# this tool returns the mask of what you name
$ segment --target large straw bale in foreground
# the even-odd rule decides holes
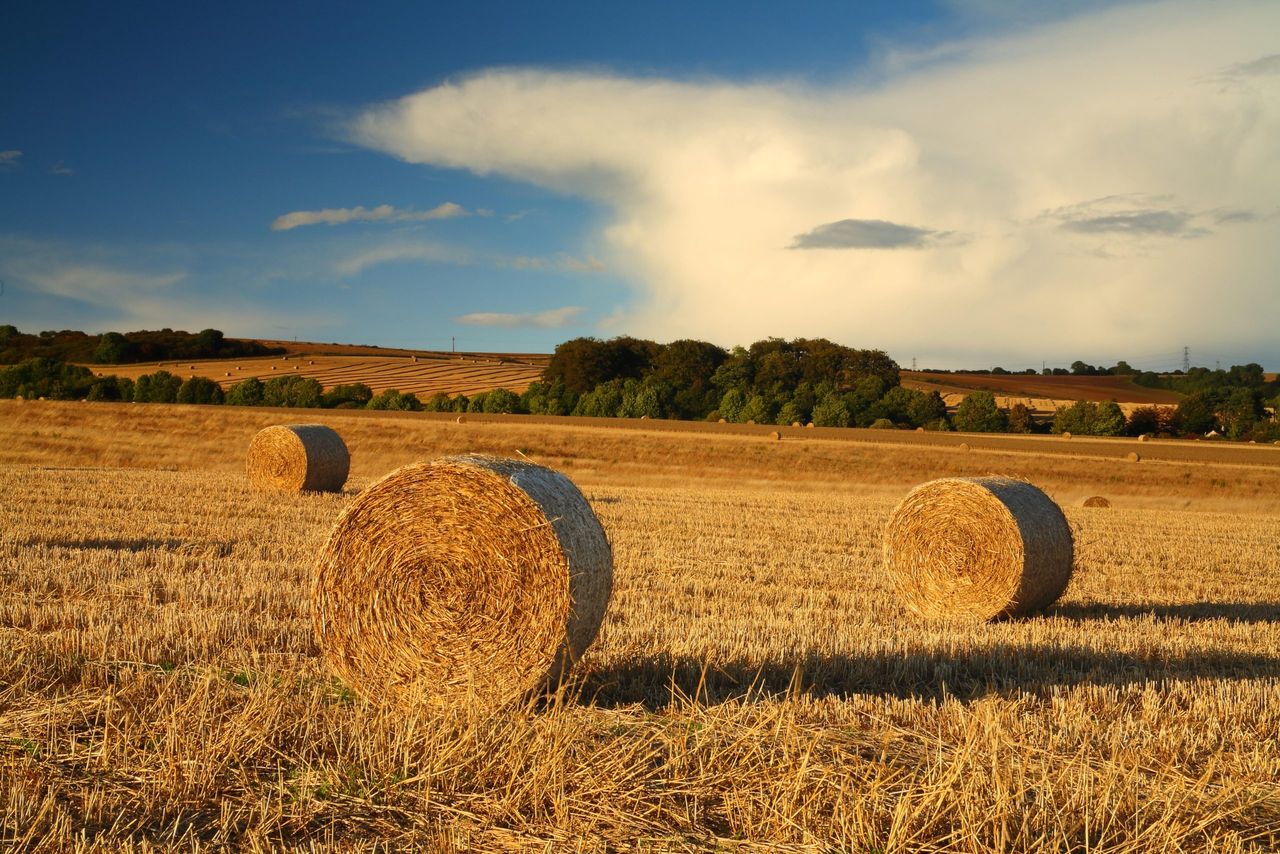
[[[612,551],[604,531],[581,492],[562,474],[527,462],[468,455],[412,464],[393,472],[363,492],[342,514],[321,556],[314,584],[314,626],[328,666],[362,695],[373,701],[420,703],[475,701],[495,707],[555,685],[592,642],[601,624],[612,589]]]
[[[258,489],[293,492],[306,491],[340,492],[349,474],[350,457],[347,447],[337,432],[327,426],[318,424],[298,425],[278,425],[266,428],[256,434],[250,444],[247,461],[248,476],[253,486]]]
[[[887,569],[908,607],[924,617],[964,617],[984,620],[1035,613],[1055,601],[1066,588],[1073,566],[1073,542],[1070,528],[1060,508],[1047,495],[1030,483],[1005,477],[945,478],[917,486],[894,510],[886,530],[884,548]]]

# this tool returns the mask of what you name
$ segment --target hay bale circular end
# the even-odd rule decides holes
[[[806,429],[811,429],[815,427],[814,423],[813,422],[809,422],[805,424]]]
[[[1145,434],[1141,434],[1137,437],[1139,442],[1145,442],[1149,441],[1150,437],[1149,435],[1144,433]]]
[[[259,430],[250,443],[247,460],[247,471],[251,484],[257,489],[288,492],[316,491],[323,492],[341,491],[349,473],[350,457],[347,447],[338,433],[325,425],[304,424],[300,425],[278,425]]]
[[[1072,438],[1072,434],[1068,431],[1061,432],[1061,438],[1068,440]]]
[[[782,434],[778,431],[774,430],[769,433],[769,438],[772,440],[782,440]]]
[[[603,620],[612,589],[612,551],[600,523],[579,490],[561,473],[524,461],[467,455],[414,464],[398,469],[363,492],[341,515],[320,557],[313,585],[313,623],[327,666],[362,696],[374,702],[400,704],[476,702],[498,707],[557,684],[592,642]]]
[[[1134,452],[1130,452],[1126,456],[1127,461],[1136,463],[1140,461],[1141,457],[1138,453]]]
[[[1081,506],[1087,508],[1107,508],[1111,507],[1111,502],[1105,496],[1094,496],[1086,497],[1081,503]]]
[[[1059,506],[1042,491],[1028,482],[1002,477],[942,478],[917,486],[893,511],[884,536],[884,558],[888,573],[909,610],[928,618],[958,618],[984,620],[1033,614],[1053,603],[1064,591],[1072,573],[1073,543],[1070,527]]]
[[[467,423],[467,419],[465,415],[458,415],[454,421],[459,424],[463,424]]]
[[[970,446],[966,443],[961,443],[958,447],[959,451],[963,452],[967,452],[970,450]]]
[[[798,428],[802,427],[802,425],[800,421],[793,421],[790,426],[794,428]]]

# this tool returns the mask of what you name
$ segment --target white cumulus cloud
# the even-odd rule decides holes
[[[0,171],[6,171],[16,167],[23,154],[21,150],[12,149],[0,151]]]
[[[457,318],[457,322],[468,325],[495,327],[517,327],[556,328],[565,326],[571,323],[585,310],[581,306],[566,306],[534,313],[509,313],[479,312],[466,314]]]
[[[1182,343],[1249,345],[1271,340],[1280,294],[1273,286],[1280,250],[1271,224],[1280,186],[1280,75],[1273,73],[1280,4],[1171,0],[1093,11],[1004,37],[940,47],[915,61],[905,51],[845,84],[748,83],[513,69],[480,73],[370,108],[351,124],[355,140],[409,161],[519,180],[589,200],[607,211],[597,236],[604,264],[633,282],[636,293],[618,328],[663,339],[690,336],[737,344],[769,335],[826,335],[845,342],[960,364],[970,354],[1032,358],[1167,350]]]
[[[385,204],[370,208],[363,207],[294,211],[279,216],[271,224],[272,230],[283,231],[303,226],[323,224],[332,226],[352,222],[399,222],[447,219],[467,215],[468,211],[453,202],[445,202],[429,210],[421,211],[401,209]]]

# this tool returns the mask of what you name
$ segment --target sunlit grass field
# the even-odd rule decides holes
[[[283,850],[1269,851],[1280,844],[1280,448],[1224,452],[1220,459],[1125,462],[1110,453],[1080,453],[1081,444],[914,445],[916,434],[853,442],[793,430],[776,442],[750,431],[626,429],[515,418],[461,423],[418,415],[306,413],[203,407],[3,402],[0,417],[0,845],[17,850]],[[445,713],[388,712],[365,704],[320,668],[307,598],[313,561],[338,514],[359,488],[402,463],[465,451],[524,456],[564,471],[581,486],[615,544],[615,592],[602,632],[561,696],[493,715],[462,706]],[[894,503],[915,483],[942,475],[1013,473],[1039,483],[1064,506],[1077,538],[1076,573],[1066,594],[1044,617],[978,626],[921,623],[898,603],[880,567],[880,532]],[[343,496],[264,496],[250,492],[242,471],[249,438],[266,424],[318,419],[341,431],[353,453],[351,482]],[[1106,494],[1111,509],[1080,509],[1080,498]]]

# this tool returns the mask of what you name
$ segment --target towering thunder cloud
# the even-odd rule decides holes
[[[943,359],[996,350],[1012,357],[1107,356],[1169,350],[1187,340],[1233,352],[1271,338],[1280,294],[1274,286],[1280,247],[1276,204],[1280,196],[1280,5],[1174,3],[1117,8],[993,41],[953,45],[924,56],[890,55],[866,77],[820,88],[789,84],[709,82],[535,70],[491,70],[365,110],[354,122],[353,135],[364,144],[414,162],[512,178],[591,200],[608,212],[599,230],[607,265],[633,281],[636,297],[614,328],[666,339],[688,335],[732,343],[773,335],[820,335]]]

